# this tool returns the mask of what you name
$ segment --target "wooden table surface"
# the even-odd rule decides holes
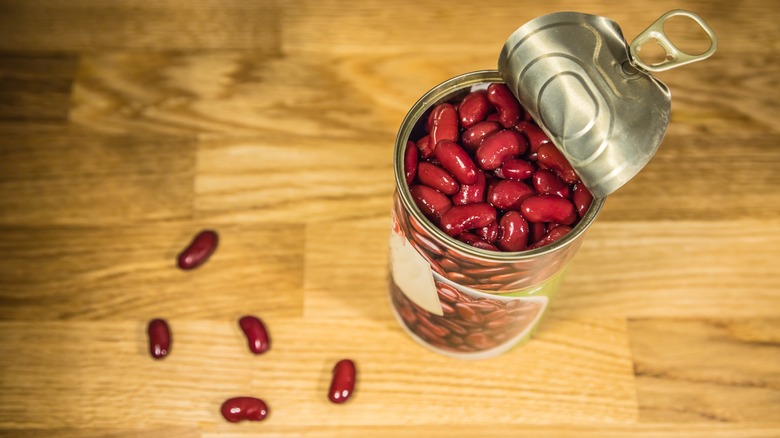
[[[49,437],[450,436],[705,437],[778,437],[780,427],[780,9],[774,0],[571,2],[378,0],[198,1],[0,0],[0,436]],[[663,12],[680,7],[700,13],[721,39],[717,54],[708,61],[656,75],[673,90],[672,121],[662,147],[647,169],[612,197],[587,236],[545,321],[533,341],[500,357],[477,362],[443,358],[414,343],[393,321],[386,293],[394,137],[403,117],[417,98],[441,81],[465,72],[494,67],[503,42],[516,27],[537,16],[560,10],[578,10],[616,19],[629,41]],[[223,238],[217,254],[199,270],[184,273],[175,268],[174,258],[195,232],[209,226]],[[264,423],[229,424],[218,415],[221,401],[235,395],[255,395],[269,402],[271,414]],[[355,397],[346,405],[332,405],[325,397],[332,365],[344,356],[356,360],[361,374]],[[273,349],[264,356],[249,355],[235,320],[247,312],[263,317],[272,333]],[[145,325],[153,317],[167,318],[174,332],[173,352],[165,361],[152,361],[146,352]],[[679,30],[681,44],[699,44],[698,33]]]

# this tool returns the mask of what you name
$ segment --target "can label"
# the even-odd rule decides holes
[[[394,283],[405,295],[412,302],[423,309],[435,315],[443,315],[442,310],[436,290],[432,271],[428,262],[417,252],[403,235],[395,231],[391,233],[390,241],[392,276]]]

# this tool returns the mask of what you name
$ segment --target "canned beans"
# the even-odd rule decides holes
[[[457,352],[473,353],[496,347],[514,338],[527,329],[541,309],[541,305],[536,302],[517,299],[509,301],[503,301],[495,299],[473,297],[441,282],[436,281],[437,292],[444,311],[442,316],[433,314],[423,309],[414,303],[395,285],[391,283],[391,298],[400,318],[410,331],[427,342],[440,349]]]
[[[505,84],[491,83],[486,90],[472,91],[460,100],[438,104],[430,112],[425,124],[425,132],[418,138],[408,140],[404,163],[406,180],[416,205],[429,220],[451,237],[483,250],[512,252],[536,249],[559,240],[581,220],[594,199],[565,158],[520,104]],[[485,284],[485,278],[468,276],[444,263],[436,271],[448,271],[448,278],[454,281],[471,279],[477,284]]]

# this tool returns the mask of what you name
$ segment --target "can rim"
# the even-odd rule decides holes
[[[396,188],[404,207],[420,224],[431,236],[468,255],[492,261],[516,261],[534,258],[549,253],[556,251],[573,243],[593,222],[603,207],[606,198],[594,198],[586,214],[572,230],[559,240],[536,249],[517,252],[498,252],[473,247],[446,234],[425,217],[414,202],[405,178],[404,165],[404,156],[407,141],[416,122],[430,107],[443,101],[445,97],[468,86],[489,82],[506,83],[498,70],[479,70],[462,74],[447,80],[434,87],[423,95],[411,108],[403,120],[396,138],[393,157]]]

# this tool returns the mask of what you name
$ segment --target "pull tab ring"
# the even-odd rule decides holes
[[[632,41],[630,48],[632,63],[647,71],[654,72],[660,72],[709,58],[715,51],[717,47],[717,38],[712,29],[697,15],[691,12],[683,10],[674,10],[666,13],[655,21]],[[664,23],[669,19],[676,16],[685,16],[695,21],[706,33],[710,39],[710,45],[707,51],[698,55],[693,55],[683,52],[673,44],[664,32]],[[666,59],[656,64],[646,64],[639,56],[640,47],[651,40],[655,40],[666,52]]]

